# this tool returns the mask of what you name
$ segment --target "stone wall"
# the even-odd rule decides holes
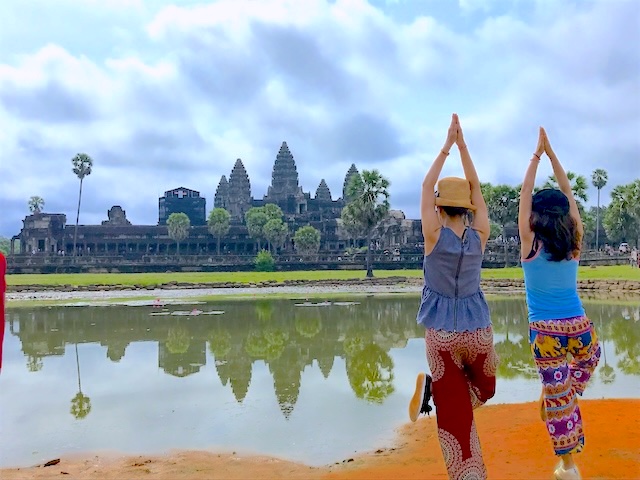
[[[415,286],[415,294],[419,293],[423,282],[422,278],[401,276],[369,279],[364,278],[364,271],[362,278],[339,280],[287,280],[282,282],[272,281],[257,282],[248,284],[236,282],[211,282],[189,283],[172,281],[166,283],[146,286],[138,285],[89,285],[77,287],[70,285],[8,285],[8,292],[68,291],[100,291],[133,290],[174,289],[241,288],[252,287],[302,286],[307,287],[311,290],[326,287],[333,289],[348,285],[407,286]],[[578,288],[583,298],[595,297],[604,298],[611,298],[640,297],[640,279],[638,280],[582,280],[578,282]],[[481,282],[482,289],[487,294],[524,294],[524,280],[504,280],[488,279]]]

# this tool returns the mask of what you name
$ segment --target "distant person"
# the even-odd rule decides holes
[[[0,251],[0,370],[2,367],[3,349],[3,345],[5,326],[5,303],[6,281],[6,273],[7,263],[4,254]]]
[[[529,338],[534,358],[543,387],[540,402],[540,417],[545,421],[555,454],[562,459],[555,470],[555,478],[561,480],[582,478],[572,456],[583,449],[584,439],[582,420],[576,394],[582,394],[599,360],[600,349],[593,323],[587,318],[577,291],[577,276],[583,231],[583,225],[568,177],[551,147],[545,131],[540,127],[538,144],[526,172],[521,191],[518,220],[521,243],[521,257],[525,281],[525,289],[529,320]],[[538,165],[544,152],[549,158],[560,189],[543,189],[532,195]]]
[[[636,268],[640,266],[639,261],[639,256],[638,251],[636,247],[633,247],[630,254],[630,263],[632,268]]]
[[[425,336],[427,359],[431,375],[420,373],[417,378],[415,391],[409,406],[410,419],[415,422],[420,414],[431,412],[429,401],[432,395],[437,414],[438,435],[450,479],[474,478],[486,480],[487,474],[474,421],[473,409],[483,404],[495,394],[495,376],[498,360],[493,344],[493,334],[488,305],[480,288],[480,275],[484,249],[490,234],[490,225],[486,205],[482,195],[479,180],[464,139],[458,116],[454,113],[444,146],[438,154],[422,183],[421,208],[422,230],[424,238],[424,285],[417,320],[426,329]],[[437,180],[454,143],[458,146],[465,178],[448,177]],[[437,182],[437,192],[433,192]]]

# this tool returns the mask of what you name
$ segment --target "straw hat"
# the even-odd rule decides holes
[[[456,177],[446,177],[439,180],[437,187],[435,204],[438,206],[461,207],[476,211],[476,207],[471,202],[471,190],[469,181],[465,179]]]

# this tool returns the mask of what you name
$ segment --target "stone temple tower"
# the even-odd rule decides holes
[[[352,176],[357,175],[359,175],[359,172],[355,165],[356,164],[352,164],[345,176],[345,179],[343,185],[343,199],[347,204],[349,201],[348,195],[347,193],[347,189]]]
[[[221,208],[228,209],[230,204],[229,195],[229,184],[227,180],[225,175],[223,175],[216,190],[214,201],[214,208]]]
[[[280,206],[284,213],[297,214],[305,212],[307,207],[305,196],[299,184],[298,174],[294,158],[289,149],[286,142],[283,142],[278,153],[273,167],[271,184],[268,189],[267,195],[264,198],[265,203],[274,203]]]
[[[237,220],[244,221],[244,215],[251,206],[252,201],[251,196],[251,190],[250,181],[241,159],[237,159],[229,178],[228,185],[228,204],[226,208],[229,212],[233,220]]]
[[[315,200],[325,203],[329,203],[332,201],[331,194],[330,190],[325,180],[322,179],[316,191]]]

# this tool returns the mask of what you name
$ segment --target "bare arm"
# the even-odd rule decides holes
[[[537,170],[541,156],[544,151],[546,133],[544,129],[540,126],[538,143],[525,174],[520,194],[518,221],[519,233],[521,245],[521,258],[525,259],[533,247],[534,235],[531,229],[529,220],[531,215],[532,207],[532,195],[534,187]]]
[[[559,188],[567,197],[569,201],[570,213],[571,217],[575,220],[580,239],[582,239],[584,230],[583,225],[577,204],[574,197],[570,182],[565,172],[550,144],[548,137],[545,134],[545,150],[551,162],[554,174],[559,186]]]
[[[458,116],[454,114],[457,126],[457,134],[456,143],[460,152],[462,166],[464,171],[465,177],[470,182],[471,196],[471,202],[476,208],[473,218],[472,228],[478,232],[481,239],[483,251],[490,235],[490,225],[487,206],[482,194],[479,178],[464,139]]]
[[[435,208],[435,186],[436,184],[450,149],[454,142],[456,133],[453,117],[449,128],[447,138],[443,147],[437,156],[424,178],[422,183],[421,202],[421,211],[422,231],[424,239],[425,252],[430,252],[438,237],[440,229],[440,223]]]

